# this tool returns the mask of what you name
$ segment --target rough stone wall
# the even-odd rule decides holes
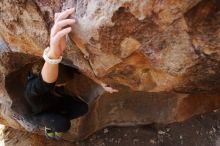
[[[220,97],[219,93],[220,85],[220,2],[216,0],[120,0],[104,0],[100,1],[94,0],[14,0],[1,0],[0,5],[0,76],[1,122],[15,128],[22,128],[34,132],[43,133],[40,129],[31,123],[26,116],[30,111],[22,96],[27,73],[35,64],[43,64],[40,55],[49,42],[49,34],[53,21],[53,14],[71,7],[76,7],[75,16],[77,20],[72,32],[67,38],[67,46],[62,64],[60,82],[65,82],[66,90],[71,94],[77,94],[84,98],[90,105],[90,112],[85,116],[72,122],[72,128],[64,138],[68,140],[75,140],[84,138],[99,129],[111,125],[128,125],[147,124],[156,122],[161,123],[167,123],[184,120],[194,115],[210,111],[220,107]],[[114,94],[105,93],[100,85],[102,81],[120,91]],[[71,68],[78,68],[77,72]]]

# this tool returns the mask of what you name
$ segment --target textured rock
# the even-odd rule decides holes
[[[50,27],[52,26],[54,13],[72,7],[76,7],[76,16],[77,22],[68,38],[63,62],[60,71],[60,78],[58,83],[65,83],[66,90],[71,94],[78,94],[90,104],[90,111],[86,116],[72,121],[72,128],[64,137],[68,140],[75,140],[84,138],[99,129],[111,125],[118,125],[122,126],[155,123],[169,123],[184,120],[194,115],[210,111],[220,107],[220,51],[220,4],[218,0],[121,0],[117,1],[113,0],[98,1],[94,0],[49,0],[45,1],[39,0],[32,1],[22,0],[2,0],[0,4],[0,64],[0,77],[1,117],[0,121],[12,127],[40,133],[43,132],[30,122],[26,115],[30,111],[23,97],[23,93],[27,72],[34,66],[42,64],[42,60],[39,56],[48,44]],[[105,93],[99,84],[103,82],[120,91],[114,94]],[[77,68],[77,71],[72,68]]]
[[[40,145],[47,146],[61,146],[59,145],[66,146],[77,146],[76,144],[67,142],[67,141],[60,140],[60,141],[49,140],[45,137],[40,135],[35,134],[31,134],[31,136],[29,132],[22,131],[15,129],[7,127],[3,128],[5,129],[1,128],[1,144],[3,145],[12,146],[16,145],[17,146],[42,146]]]

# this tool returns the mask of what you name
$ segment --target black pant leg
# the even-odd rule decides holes
[[[70,120],[68,118],[61,114],[54,112],[46,111],[48,112],[44,112],[34,115],[33,116],[34,121],[39,125],[45,127],[49,128],[53,131],[60,132],[64,132],[68,131],[71,125]]]
[[[77,118],[81,116],[82,116],[88,112],[88,104],[84,102],[79,99],[75,99],[78,97],[72,97],[67,95],[67,96],[62,97],[60,100],[60,102],[58,106],[56,107],[58,111],[69,119],[71,119],[69,120]]]
[[[33,118],[34,120],[38,125],[45,126],[52,129],[53,131],[62,132],[66,132],[70,128],[71,124],[70,120],[73,119],[77,118],[81,116],[82,116],[88,112],[88,104],[84,102],[79,99],[74,99],[74,97],[68,96],[69,95],[62,97],[57,97],[59,102],[58,101],[56,105],[50,107],[49,109],[40,113],[33,115]]]

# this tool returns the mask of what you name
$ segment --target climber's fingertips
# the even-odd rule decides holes
[[[60,13],[61,14],[57,17],[56,22],[59,21],[60,21],[67,18],[68,17],[73,14],[74,14],[75,8],[70,8],[72,9],[68,9]]]
[[[119,90],[115,89],[114,92],[119,92]]]

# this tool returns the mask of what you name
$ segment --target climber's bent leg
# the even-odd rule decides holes
[[[66,117],[71,120],[72,119],[78,118],[78,117],[82,116],[88,112],[88,104],[84,102],[79,99],[77,99],[77,97],[66,96],[65,97],[64,96],[60,102],[60,103],[57,107],[57,108],[61,114],[65,116]]]
[[[51,112],[43,112],[38,114],[33,117],[36,122],[41,126],[46,127],[50,129],[54,132],[64,132],[68,131],[71,125],[70,120],[64,116],[60,114]]]

